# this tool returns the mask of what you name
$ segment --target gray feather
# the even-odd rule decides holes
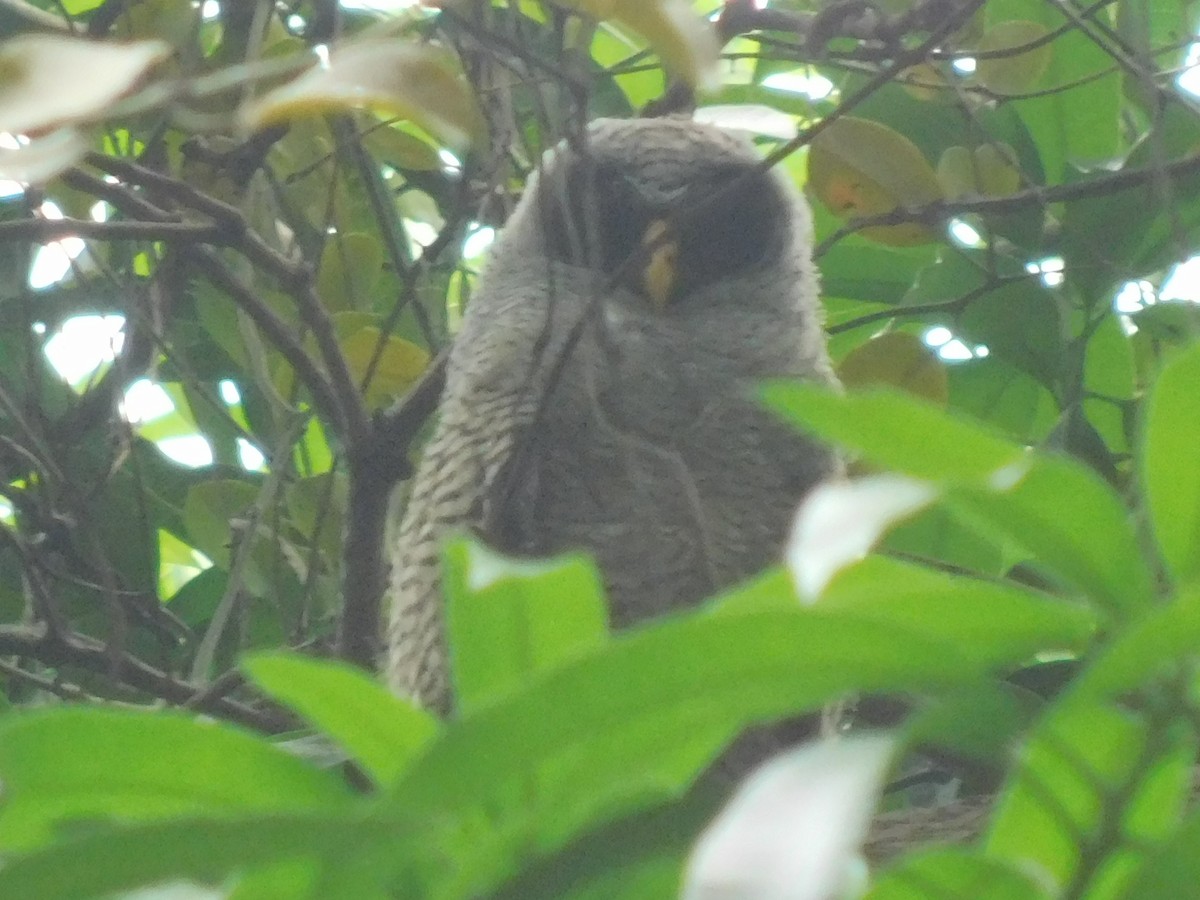
[[[580,547],[596,556],[608,589],[613,623],[619,627],[698,601],[776,560],[794,505],[812,485],[838,470],[834,454],[777,423],[752,397],[753,385],[764,377],[791,375],[832,383],[818,304],[810,217],[805,203],[782,177],[760,171],[750,145],[714,128],[678,119],[596,122],[582,151],[560,148],[548,156],[494,247],[451,353],[437,428],[424,453],[394,545],[386,669],[391,687],[443,712],[450,704],[439,568],[439,544],[450,531],[469,529],[510,553],[544,555]],[[679,214],[683,249],[679,293],[661,310],[621,277],[626,228],[664,210]],[[747,193],[727,199],[763,214],[688,223],[688,206],[732,182]]]

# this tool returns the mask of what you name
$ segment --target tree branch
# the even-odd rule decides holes
[[[0,625],[0,655],[33,658],[50,666],[73,666],[109,677],[118,682],[179,706],[193,705],[204,689],[178,679],[134,657],[124,654],[114,662],[113,656],[103,644],[83,635],[75,634],[57,636],[42,624],[32,625]],[[213,715],[268,733],[278,733],[294,725],[286,715],[270,710],[253,708],[241,702],[217,696],[196,707]]]
[[[377,660],[382,599],[386,584],[387,565],[383,545],[390,494],[396,483],[412,472],[407,453],[422,424],[436,410],[444,384],[447,353],[443,352],[429,366],[419,382],[400,403],[386,412],[377,415],[370,430],[370,440],[357,448],[350,458],[350,493],[345,535],[343,541],[343,609],[338,623],[337,652],[339,657],[369,670],[373,669]]]
[[[954,200],[940,200],[918,206],[901,206],[880,215],[853,219],[819,244],[813,252],[817,259],[840,240],[856,232],[869,227],[907,223],[916,223],[934,227],[953,217],[972,213],[984,215],[1009,213],[1031,207],[1044,207],[1051,204],[1110,196],[1121,191],[1144,187],[1162,177],[1178,177],[1200,173],[1200,152],[1161,165],[1127,170],[1052,187],[1033,187],[1000,197],[971,197]]]

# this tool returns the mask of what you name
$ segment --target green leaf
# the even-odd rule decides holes
[[[840,362],[837,368],[838,379],[850,389],[874,386],[893,387],[928,400],[936,405],[944,406],[948,398],[948,378],[945,364],[918,336],[902,331],[889,331],[876,336],[860,345]]]
[[[853,300],[874,304],[899,305],[919,272],[933,261],[934,247],[930,245],[910,248],[897,248],[869,243],[859,235],[853,235],[829,248],[820,260],[823,292],[828,297]],[[830,310],[830,325],[854,316],[836,316],[836,310]],[[818,218],[833,218],[821,208],[813,213]]]
[[[1092,197],[1070,201],[1065,205],[1061,248],[1068,272],[1074,272],[1074,282],[1080,285],[1088,302],[1108,304],[1111,290],[1123,280],[1139,277],[1176,262],[1187,250],[1181,246],[1181,235],[1193,236],[1200,217],[1200,178],[1193,172],[1169,176],[1163,173],[1161,189],[1149,192],[1137,185],[1104,192]],[[1200,122],[1192,111],[1179,104],[1167,104],[1155,114],[1154,128],[1144,135],[1125,161],[1124,170],[1159,170],[1165,162],[1193,155],[1200,142]],[[1069,181],[1112,176],[1108,170],[1085,174],[1068,169]],[[1098,232],[1096,225],[1104,222],[1103,234]]]
[[[629,811],[670,791],[677,793],[735,731],[756,722],[811,710],[849,690],[919,690],[971,681],[983,671],[978,660],[890,623],[886,625],[852,616],[795,608],[742,615],[689,614],[623,633],[593,653],[545,674],[524,690],[477,709],[446,730],[398,784],[387,806],[438,825],[424,833],[426,861],[423,877],[473,894],[511,869],[532,844],[547,853],[587,825],[598,824],[602,810]],[[624,757],[623,778],[594,782],[585,775],[629,736],[639,751]],[[693,747],[690,774],[682,775],[678,743],[685,736]],[[551,790],[541,790],[537,775],[551,771]],[[485,834],[477,827],[482,815],[489,823]],[[448,858],[461,868],[447,872]],[[659,791],[647,794],[647,786],[656,783]],[[663,779],[674,771],[675,784]]]
[[[520,687],[535,674],[562,664],[602,645],[607,633],[607,609],[599,576],[593,564],[584,557],[571,556],[545,562],[516,561],[502,557],[477,542],[464,539],[450,544],[445,551],[445,581],[448,609],[448,628],[456,699],[464,712]]]
[[[1118,121],[1121,83],[1119,70],[1103,46],[1052,5],[1036,0],[991,0],[985,8],[989,26],[1018,19],[1038,24],[1057,37],[1048,45],[1051,52],[1048,69],[1035,96],[1017,100],[1015,106],[1037,143],[1050,182],[1059,181],[1065,162],[1094,163],[1111,158],[1119,149]]]
[[[795,424],[858,451],[872,463],[920,478],[941,483],[984,480],[1000,469],[1025,459],[1026,451],[962,417],[951,414],[897,392],[876,389],[841,396],[794,381],[769,381],[761,393],[767,406]]]
[[[928,639],[949,642],[987,666],[1014,665],[1043,651],[1064,650],[1079,652],[1086,648],[1096,630],[1096,617],[1085,607],[1065,602],[1014,585],[957,576],[928,567],[872,555],[837,575],[818,601],[819,609],[852,612],[867,618],[913,630]]]
[[[719,810],[725,792],[706,782],[700,782],[679,801],[650,811],[636,813],[602,825],[581,835],[562,851],[530,865],[494,895],[495,900],[642,900],[649,897],[678,896],[683,862],[697,835]]]
[[[1132,692],[1154,679],[1174,673],[1192,657],[1200,646],[1200,593],[1193,589],[1164,606],[1154,608],[1127,628],[1106,648],[1102,657],[1077,678],[1073,689],[1080,694],[1097,700]]]
[[[1066,885],[1080,863],[1080,839],[1098,830],[1105,812],[1102,787],[1120,782],[1136,764],[1145,739],[1140,724],[1107,706],[1077,703],[1053,709],[1023,750],[1021,765],[998,806],[987,844],[988,855],[1034,863],[1051,875],[1057,884]]]
[[[1065,350],[1064,333],[1059,306],[1052,292],[1037,279],[1026,278],[991,289],[970,303],[957,323],[957,329],[963,337],[987,346],[990,354],[1009,362],[1052,388],[1059,383]],[[962,296],[967,287],[960,281],[953,296]],[[907,302],[921,302],[911,294]]]
[[[1115,611],[1126,611],[1154,597],[1152,574],[1139,551],[1138,536],[1120,499],[1091,471],[1069,459],[1034,454],[956,416],[949,415],[905,395],[880,391],[841,395],[793,382],[770,382],[762,391],[767,404],[804,428],[862,454],[870,463],[948,486],[944,503],[970,520],[1019,545],[1043,568]]]
[[[374,235],[363,232],[351,232],[346,234],[338,233],[328,236],[323,247],[317,275],[316,289],[323,306],[330,311],[361,310],[367,306],[367,300],[382,271],[383,247]]]
[[[314,660],[294,654],[257,654],[240,664],[254,682],[276,699],[295,711],[347,750],[377,784],[388,785],[397,778],[437,732],[438,723],[431,715],[403,699],[394,696],[367,674],[344,663]]]
[[[314,859],[327,868],[314,890],[301,895],[316,900],[322,897],[386,897],[380,890],[393,864],[386,847],[400,835],[403,823],[375,820],[362,813],[311,811],[286,814],[249,816],[235,821],[189,818],[100,831],[78,839],[65,841],[26,855],[7,859],[0,873],[0,896],[60,900],[84,900],[183,877],[203,883],[250,868],[291,860]]]
[[[229,726],[162,711],[147,713],[95,708],[59,708],[12,715],[0,725],[0,777],[4,783],[5,803],[0,809],[0,846],[26,849],[48,840],[56,826],[100,818],[134,821],[201,813],[225,816],[275,810],[298,810],[343,802],[351,795],[336,774],[315,769],[257,737]]]
[[[1154,579],[1141,552],[1130,514],[1110,488],[1089,469],[1065,457],[1035,456],[1025,465],[1011,470],[1015,486],[962,487],[948,492],[945,500],[949,507],[983,525],[996,529],[1002,536],[1020,545],[1038,568],[1087,593],[1090,598],[1112,612],[1123,615],[1154,600]]]
[[[220,567],[228,569],[231,561],[232,521],[249,515],[259,495],[259,489],[248,482],[229,479],[221,479],[196,484],[188,492],[184,507],[184,522],[193,545]]]
[[[882,874],[863,900],[929,900],[933,897],[971,898],[975,900],[1034,900],[1053,896],[1026,871],[1007,860],[990,858],[977,851],[955,848],[929,850],[908,856]]]
[[[1200,845],[1200,813],[1193,813],[1176,833],[1153,852],[1145,856],[1136,876],[1124,896],[1134,898],[1182,898],[1194,893],[1196,885],[1200,882],[1200,855],[1195,851]]]
[[[1167,363],[1152,390],[1146,404],[1140,471],[1156,539],[1167,566],[1177,584],[1189,583],[1200,576],[1200,468],[1197,464],[1196,453],[1200,438],[1200,343],[1196,343]]]
[[[1003,95],[1015,95],[1027,92],[1036,85],[1050,67],[1054,54],[1052,44],[1043,41],[1050,34],[1046,26],[1025,20],[1009,20],[993,24],[982,37],[976,48],[981,55],[976,67],[976,76],[981,83],[993,92]]]
[[[920,559],[934,559],[965,571],[996,577],[1002,576],[1017,562],[1023,560],[1023,554],[1009,542],[999,539],[993,530],[974,524],[944,505],[935,505],[919,512],[911,519],[897,523],[885,537],[880,547],[884,551],[904,557]]]
[[[979,420],[988,426],[999,429],[1009,438],[1023,444],[1035,444],[1044,439],[1054,425],[1057,414],[1057,405],[1051,392],[1033,378],[1006,362],[990,355],[986,358],[969,361],[950,367],[950,406]]]
[[[1064,353],[1064,331],[1058,304],[1053,294],[1038,280],[1007,266],[1001,272],[1017,279],[994,283],[998,273],[989,274],[993,266],[985,252],[959,250],[942,254],[937,261],[920,272],[904,297],[904,306],[955,305],[971,299],[960,314],[952,315],[949,311],[925,316],[923,321],[944,323],[966,341],[987,345],[990,359],[998,358],[1021,369],[1049,387],[1057,386]]]
[[[1200,601],[1194,595],[1165,608],[1154,610],[1119,636],[1114,645],[1093,661],[1046,713],[1023,749],[1021,763],[1003,797],[988,844],[989,853],[1036,863],[1063,885],[1086,877],[1082,884],[1105,884],[1104,896],[1143,896],[1115,892],[1132,873],[1129,863],[1147,844],[1163,839],[1177,824],[1188,799],[1198,737],[1190,723],[1180,717],[1200,635]],[[1104,860],[1095,858],[1096,847],[1105,847]]]
[[[380,330],[374,327],[364,327],[341,338],[340,345],[352,377],[360,385],[371,375],[364,392],[367,403],[372,407],[383,406],[401,396],[416,382],[429,365],[430,356],[427,350],[407,340],[391,334],[383,340]]]

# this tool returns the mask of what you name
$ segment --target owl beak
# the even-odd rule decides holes
[[[641,243],[646,252],[645,260],[640,276],[641,286],[645,294],[659,311],[665,310],[672,298],[676,287],[679,252],[679,245],[667,220],[655,218],[646,228]]]

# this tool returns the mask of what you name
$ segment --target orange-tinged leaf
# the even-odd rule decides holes
[[[997,94],[1012,95],[1024,93],[1033,88],[1049,69],[1054,53],[1050,43],[1040,44],[1028,50],[1019,49],[1045,38],[1049,33],[1048,29],[1039,23],[1025,20],[1012,20],[998,23],[984,34],[976,49],[981,54],[1002,54],[994,56],[981,55],[977,62],[976,77],[980,84]]]
[[[816,136],[809,150],[808,163],[809,183],[818,198],[834,213],[845,218],[863,218],[887,213],[899,206],[918,206],[942,199],[944,195],[936,174],[917,147],[903,135],[880,123],[852,117],[842,117]],[[937,239],[937,233],[918,222],[865,228],[859,233],[878,242],[898,246],[929,242]]]
[[[59,125],[99,120],[109,113],[111,104],[129,92],[151,67],[169,55],[171,47],[162,41],[142,41],[126,43],[106,43],[52,35],[28,34],[0,44],[0,132],[27,134],[42,132]]]
[[[482,132],[482,118],[469,89],[447,53],[432,46],[410,43],[395,39],[375,39],[333,47],[328,65],[310,69],[295,79],[263,95],[243,109],[242,122],[252,130],[295,118],[352,108],[365,108],[409,119],[440,140],[454,147],[466,147]]]
[[[847,355],[838,368],[839,377],[847,387],[858,388],[888,386],[900,389],[944,407],[948,400],[948,377],[944,366],[935,354],[917,337],[906,332],[892,331],[876,336]]]

